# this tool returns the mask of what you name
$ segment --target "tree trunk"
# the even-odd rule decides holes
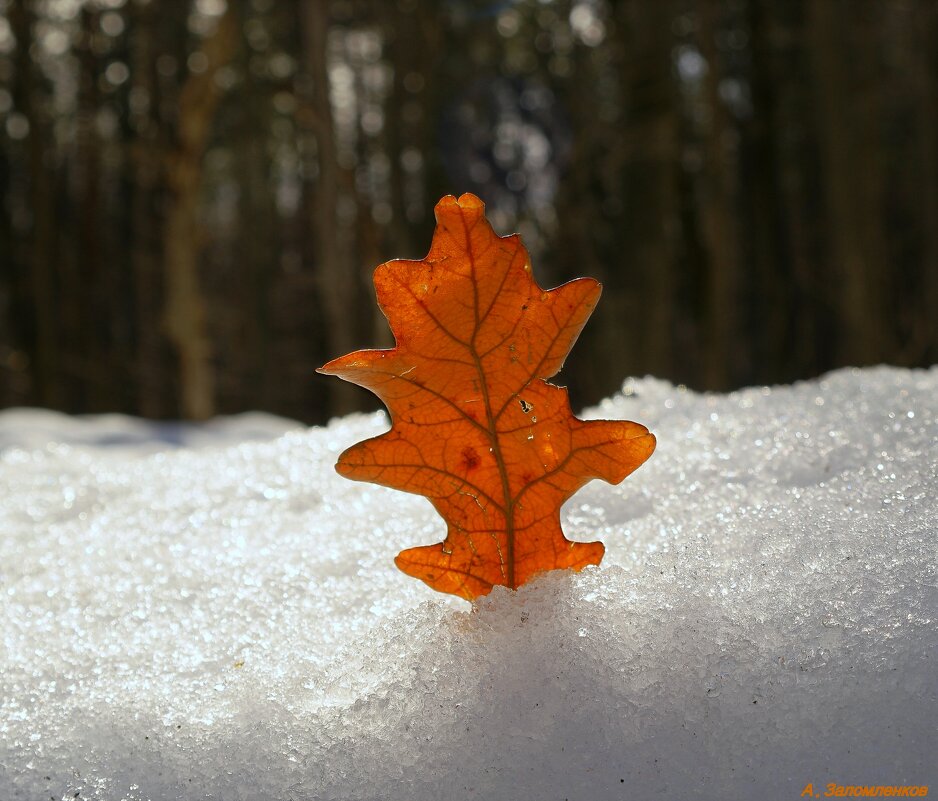
[[[46,143],[46,128],[43,110],[37,96],[38,82],[34,64],[29,52],[34,41],[32,28],[36,17],[34,3],[27,0],[16,0],[10,10],[10,21],[17,41],[16,60],[16,80],[13,87],[15,104],[28,121],[28,165],[30,204],[33,221],[31,235],[28,241],[34,333],[31,357],[35,365],[33,372],[35,387],[33,402],[54,408],[62,408],[60,373],[61,363],[57,324],[57,309],[53,262],[55,226],[51,175],[45,163]]]
[[[301,10],[303,40],[307,71],[310,78],[319,170],[310,202],[311,221],[316,240],[316,279],[326,329],[324,333],[330,359],[355,350],[354,330],[356,287],[355,273],[349,261],[347,250],[342,248],[342,230],[346,225],[340,213],[340,204],[350,200],[343,197],[330,95],[330,84],[328,71],[327,36],[330,20],[330,0],[304,0]],[[330,395],[330,414],[337,417],[357,409],[357,391],[345,382],[335,382]]]
[[[922,230],[923,239],[921,273],[923,281],[923,292],[918,304],[917,329],[909,359],[910,363],[927,364],[938,361],[938,261],[938,113],[935,106],[935,99],[938,95],[938,7],[929,0],[919,9],[918,42],[920,86],[919,100],[921,156],[920,161],[922,196],[921,200]]]
[[[78,50],[79,80],[74,175],[78,199],[74,280],[69,296],[80,300],[72,306],[77,313],[74,327],[66,343],[73,355],[69,368],[83,392],[82,412],[100,412],[114,408],[114,398],[107,393],[116,366],[111,358],[112,340],[105,335],[109,319],[115,312],[108,309],[101,238],[105,232],[100,223],[102,170],[101,143],[96,122],[101,103],[98,85],[99,59],[92,45],[101,14],[91,6],[86,4],[80,12],[82,35]]]
[[[168,338],[176,349],[179,361],[181,412],[186,419],[207,419],[215,412],[215,380],[210,337],[207,328],[205,304],[199,281],[199,265],[201,246],[200,199],[202,184],[202,162],[210,140],[215,114],[222,94],[216,79],[217,71],[230,62],[237,48],[237,20],[229,7],[214,31],[201,45],[208,62],[203,72],[190,74],[180,93],[176,149],[168,158],[167,177],[171,198],[165,226],[165,280],[166,300],[164,321]]]
[[[674,42],[672,31],[673,7],[667,2],[646,3],[633,1],[625,4],[622,25],[627,27],[625,78],[625,126],[628,153],[624,187],[624,216],[627,221],[623,262],[645,291],[637,317],[641,330],[633,333],[641,343],[640,353],[645,357],[636,365],[639,372],[673,374],[675,362],[674,331],[676,296],[677,241],[680,229],[679,185],[681,145],[677,90],[673,76],[672,53]]]
[[[134,359],[133,376],[136,412],[147,418],[161,418],[170,414],[169,401],[170,389],[167,385],[165,346],[159,323],[160,303],[163,294],[161,277],[163,244],[159,239],[162,228],[158,203],[161,167],[165,158],[165,142],[160,135],[155,108],[157,102],[155,72],[157,29],[156,21],[158,12],[154,5],[133,4],[130,9],[132,70],[135,88],[149,101],[144,111],[135,112],[143,118],[134,121],[135,136],[130,145],[129,164],[132,188],[130,200],[131,264],[134,292]]]
[[[878,52],[849,46],[865,25],[853,5],[831,1],[810,3],[811,44],[819,90],[817,107],[820,113],[821,149],[829,235],[828,264],[841,281],[836,299],[843,330],[840,360],[857,365],[879,361],[889,350],[880,280],[888,268],[882,228],[881,151],[877,141],[876,86],[857,85],[851,72],[860,68],[854,61],[861,60],[875,64]]]
[[[710,4],[701,7],[701,52],[709,65],[705,80],[705,88],[710,114],[704,142],[705,158],[703,175],[705,194],[699,202],[707,255],[706,313],[707,347],[704,369],[704,384],[707,389],[722,390],[729,389],[732,365],[738,361],[736,343],[739,337],[739,238],[736,201],[738,171],[736,154],[727,146],[727,136],[731,131],[731,124],[719,93],[719,85],[723,72],[716,41],[719,31],[717,16],[720,7]]]

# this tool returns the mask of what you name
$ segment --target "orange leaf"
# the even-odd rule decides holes
[[[435,588],[472,600],[501,584],[515,589],[540,571],[599,564],[605,550],[601,542],[575,543],[564,538],[559,517],[561,504],[592,477],[618,483],[650,457],[656,441],[643,425],[621,421],[580,421],[571,413],[566,390],[543,381],[558,372],[598,299],[602,287],[593,279],[581,278],[545,292],[533,279],[528,255],[518,236],[497,237],[484,215],[484,204],[472,194],[444,197],[435,208],[437,224],[429,255],[422,261],[394,260],[377,267],[374,278],[378,301],[393,330],[397,346],[389,350],[363,350],[335,359],[319,370],[370,389],[386,404],[393,425],[388,433],[352,446],[340,456],[336,469],[347,478],[372,482],[427,496],[449,525],[445,542],[405,550],[395,559],[398,568]]]

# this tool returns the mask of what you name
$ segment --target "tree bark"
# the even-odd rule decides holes
[[[712,3],[700,7],[701,29],[700,36],[702,53],[709,66],[705,79],[706,94],[710,113],[709,123],[705,135],[705,160],[703,174],[705,193],[700,202],[704,241],[707,250],[706,323],[708,341],[704,370],[704,387],[713,390],[726,390],[730,385],[731,365],[737,362],[736,342],[739,337],[739,251],[738,210],[736,206],[738,169],[736,156],[727,145],[727,135],[733,129],[719,93],[719,83],[723,74],[720,56],[715,42],[720,28],[717,18],[719,7]]]
[[[627,220],[623,260],[644,290],[643,302],[638,312],[641,359],[636,365],[638,371],[673,374],[675,362],[674,333],[676,298],[677,240],[680,234],[679,187],[681,139],[677,92],[672,68],[672,20],[674,10],[670,2],[647,3],[631,1],[624,5],[622,25],[627,27],[625,78],[625,119],[628,160],[624,178],[624,215]]]
[[[16,80],[13,87],[16,106],[27,120],[29,127],[27,144],[30,206],[32,214],[32,230],[28,241],[30,285],[34,313],[33,317],[34,333],[31,357],[34,363],[33,373],[35,384],[34,403],[60,409],[64,400],[61,394],[61,357],[57,323],[57,302],[55,289],[53,257],[55,228],[52,178],[45,162],[47,132],[42,108],[37,97],[38,80],[29,50],[34,41],[32,31],[36,16],[35,3],[28,0],[16,0],[10,10],[10,21],[17,41],[16,60]]]
[[[158,100],[155,76],[156,45],[158,33],[156,22],[158,11],[153,4],[133,4],[130,9],[132,72],[135,87],[148,101],[145,111],[137,112],[142,118],[131,122],[136,134],[130,145],[129,162],[131,186],[130,209],[131,251],[130,255],[134,292],[134,365],[132,372],[137,413],[148,418],[160,418],[170,415],[166,347],[159,323],[162,288],[162,244],[160,237],[162,228],[157,200],[159,196],[161,169],[165,156],[166,143],[160,132],[155,108]]]
[[[921,200],[922,230],[923,239],[921,272],[923,279],[923,290],[918,306],[918,324],[909,358],[909,363],[928,364],[938,360],[938,251],[938,113],[935,106],[935,99],[938,95],[938,6],[926,0],[919,9],[918,40],[920,87],[919,98],[922,196]]]
[[[829,233],[828,264],[841,281],[835,300],[842,323],[843,337],[839,356],[842,361],[857,365],[877,362],[889,352],[880,280],[887,267],[882,227],[883,207],[881,200],[881,150],[876,140],[878,119],[872,104],[876,102],[876,86],[858,86],[851,73],[861,53],[848,45],[861,24],[853,5],[831,1],[810,3],[811,44],[819,93],[821,149]],[[878,54],[863,48],[862,59],[873,63]]]
[[[165,280],[166,300],[164,321],[167,334],[178,355],[181,411],[186,419],[206,419],[215,413],[215,380],[210,336],[207,328],[205,304],[199,282],[199,263],[201,246],[200,203],[203,173],[202,162],[210,140],[213,124],[222,93],[216,79],[218,71],[232,60],[237,47],[237,20],[230,8],[219,21],[216,30],[201,44],[208,63],[202,72],[190,74],[180,93],[176,149],[168,158],[167,177],[171,198],[165,228]]]
[[[307,71],[310,79],[319,171],[309,204],[316,244],[316,282],[325,321],[325,338],[331,359],[349,352],[356,348],[353,324],[357,311],[355,307],[356,288],[355,273],[349,261],[347,250],[342,248],[342,233],[345,226],[340,214],[340,204],[350,200],[343,197],[331,101],[328,68],[327,37],[330,21],[330,0],[304,0],[301,9],[302,32]],[[357,408],[357,391],[345,382],[335,382],[330,395],[329,411],[332,416],[343,416]]]

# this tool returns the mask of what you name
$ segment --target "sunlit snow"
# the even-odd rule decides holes
[[[938,372],[876,368],[842,371],[789,387],[700,396],[654,379],[633,380],[591,415],[637,420],[657,434],[659,447],[648,463],[618,487],[592,482],[564,508],[568,535],[605,541],[608,553],[600,568],[547,575],[516,593],[498,589],[476,606],[437,594],[393,568],[398,549],[440,540],[444,526],[424,499],[341,479],[332,468],[341,449],[386,427],[383,414],[355,416],[310,430],[264,416],[229,419],[206,429],[154,426],[120,417],[82,419],[20,409],[0,414],[0,799],[296,799],[687,799],[798,798],[806,785],[938,785]]]

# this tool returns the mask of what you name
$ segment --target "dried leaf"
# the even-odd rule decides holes
[[[617,484],[650,457],[656,441],[643,425],[621,421],[581,421],[571,414],[566,390],[543,381],[558,372],[598,299],[602,287],[593,279],[582,278],[545,292],[533,280],[528,255],[518,236],[497,237],[484,215],[484,204],[472,194],[444,197],[436,206],[437,225],[428,257],[420,261],[394,260],[377,267],[374,278],[378,300],[397,341],[393,350],[362,350],[334,360],[319,370],[367,388],[380,397],[390,412],[392,427],[387,433],[352,446],[341,455],[336,469],[345,476],[427,496],[449,525],[444,543],[407,549],[396,557],[398,568],[438,590],[473,599],[500,585],[516,588],[540,571],[599,564],[605,550],[601,542],[575,543],[565,539],[559,521],[560,505],[587,481],[596,477]]]

